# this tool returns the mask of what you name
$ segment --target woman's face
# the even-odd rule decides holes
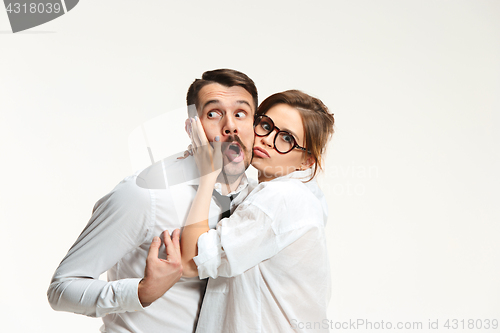
[[[260,137],[255,134],[252,165],[259,171],[259,182],[271,180],[278,177],[283,176],[300,169],[304,170],[312,166],[311,158],[306,158],[307,154],[303,151],[296,148],[285,154],[280,154],[274,147],[274,140],[278,130],[275,128],[269,135]],[[286,131],[292,134],[296,142],[299,146],[304,147],[304,129],[302,118],[298,110],[286,104],[277,104],[269,109],[265,115],[272,119],[275,127],[279,128],[280,131]],[[286,136],[285,139],[290,139]]]

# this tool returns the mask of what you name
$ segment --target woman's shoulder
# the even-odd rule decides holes
[[[318,187],[311,184],[305,183],[304,181],[294,178],[287,178],[281,177],[284,179],[278,179],[271,181],[260,183],[258,187],[261,187],[261,191],[266,194],[277,195],[281,197],[285,200],[293,197],[294,196],[307,197],[312,200],[315,196],[312,190],[312,187]]]
[[[304,184],[301,180],[295,179],[282,179],[267,182],[263,182],[258,185],[247,198],[246,204],[256,206],[265,211],[265,213],[274,219],[277,215],[290,217],[296,219],[306,217],[313,218],[317,215],[322,217],[322,204],[309,187]]]

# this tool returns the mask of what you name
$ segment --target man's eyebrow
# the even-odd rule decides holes
[[[208,105],[215,104],[220,104],[220,101],[216,99],[215,99],[207,101],[203,106],[202,109],[205,109]],[[244,100],[237,100],[236,103],[239,104],[245,104],[252,109],[252,107],[248,101]]]
[[[238,100],[237,103],[240,104],[245,104],[251,108],[252,110],[252,107],[248,101],[244,100]]]
[[[215,100],[210,100],[205,103],[202,108],[203,109],[205,109],[208,105],[213,104],[219,104],[220,102],[219,100],[213,99]]]

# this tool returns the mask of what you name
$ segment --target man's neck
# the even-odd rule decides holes
[[[239,186],[242,179],[245,174],[244,173],[240,175],[237,177],[226,176],[222,171],[221,173],[217,179],[218,183],[219,181],[221,185],[221,194],[223,195],[227,195],[237,190],[238,186]]]

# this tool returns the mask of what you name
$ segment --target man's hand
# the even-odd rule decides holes
[[[184,151],[184,155],[181,157],[177,157],[177,159],[184,159],[188,157],[188,156],[192,156],[193,155],[192,152],[192,145],[190,144],[187,149],[188,150]]]
[[[182,270],[180,249],[179,240],[180,230],[176,229],[172,234],[172,239],[167,231],[162,232],[166,248],[167,260],[158,258],[159,249],[161,245],[160,237],[154,237],[153,242],[151,243],[146,261],[145,276],[139,283],[138,288],[138,294],[140,302],[143,306],[147,306],[159,298],[179,280],[182,274]]]

